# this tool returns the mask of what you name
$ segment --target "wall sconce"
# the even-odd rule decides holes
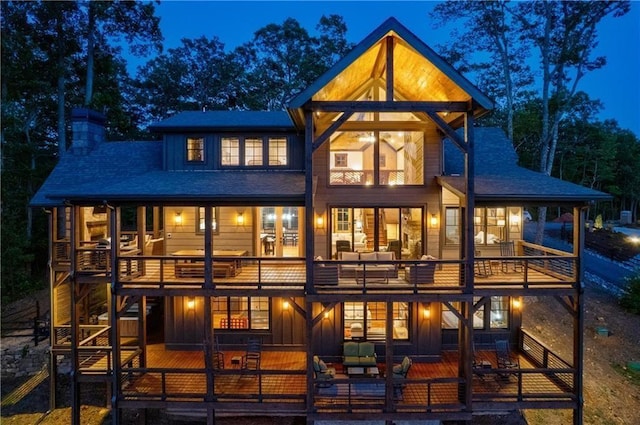
[[[324,228],[324,217],[321,215],[317,215],[315,223],[317,231],[318,230],[323,230]]]
[[[288,310],[289,308],[289,302],[287,301],[283,301],[282,308],[283,306],[283,310]]]
[[[330,312],[328,311],[327,310],[324,314],[324,319],[329,319],[330,315]]]
[[[188,311],[189,310],[194,310],[195,308],[195,298],[193,297],[188,297],[187,299],[187,303],[186,303]]]
[[[239,227],[240,226],[244,225],[244,217],[242,212],[238,212],[236,218],[236,223]]]
[[[426,319],[430,319],[431,314],[429,306],[425,306],[423,309],[423,318]]]
[[[177,225],[182,225],[183,221],[183,219],[180,211],[179,211],[175,213],[174,218],[174,224]]]
[[[430,223],[431,227],[433,228],[437,227],[438,223],[438,219],[436,214],[431,214]]]
[[[522,305],[521,300],[518,298],[513,298],[512,301],[512,305],[515,310],[520,310]]]

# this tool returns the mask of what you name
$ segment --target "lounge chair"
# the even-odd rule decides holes
[[[495,344],[497,363],[497,368],[505,370],[512,369],[519,369],[520,366],[517,358],[512,357],[510,350],[509,340],[496,340]],[[499,372],[499,376],[503,378],[507,378],[515,373],[505,371]]]
[[[336,372],[335,368],[329,368],[317,355],[313,357],[313,369],[317,387],[322,388],[330,387],[334,383],[330,382],[334,379]]]

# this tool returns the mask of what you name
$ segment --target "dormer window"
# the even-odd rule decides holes
[[[204,162],[204,138],[187,138],[186,149],[187,149],[186,156],[188,162]]]
[[[288,165],[288,146],[286,137],[222,137],[220,145],[220,163],[222,167],[246,167],[248,168],[269,166],[270,167]]]

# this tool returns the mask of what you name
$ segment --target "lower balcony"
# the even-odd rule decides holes
[[[263,413],[314,415],[318,417],[345,417],[359,413],[402,414],[438,418],[463,417],[470,412],[462,401],[467,383],[459,374],[459,352],[445,351],[438,362],[413,362],[405,378],[386,378],[391,366],[379,361],[373,370],[351,370],[338,361],[327,364],[337,372],[331,381],[314,378],[311,411],[307,406],[307,354],[302,351],[262,351],[258,367],[249,371],[242,367],[243,350],[224,350],[219,363],[205,365],[204,351],[168,351],[163,344],[153,344],[146,347],[146,366],[123,355],[132,353],[129,349],[121,355],[121,387],[117,392],[119,408],[134,408],[140,407],[205,409],[202,402],[214,408],[218,414]],[[510,410],[517,408],[572,408],[577,405],[573,384],[576,370],[523,330],[515,355],[519,368],[499,369],[495,349],[481,349],[476,352],[476,360],[483,364],[482,368],[474,370],[471,386],[473,410],[491,411]],[[109,361],[106,353],[103,361],[95,361],[80,370],[80,382],[91,382],[101,373],[107,378],[112,370],[105,364]],[[108,351],[108,347],[91,347],[96,353]]]

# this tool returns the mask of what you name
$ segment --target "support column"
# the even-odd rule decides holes
[[[71,228],[70,237],[70,285],[71,309],[70,313],[71,327],[71,361],[72,365],[71,378],[71,421],[72,425],[80,425],[80,399],[79,368],[78,348],[79,338],[79,324],[77,306],[78,297],[77,278],[76,272],[77,268],[77,246],[79,238],[79,231],[77,224],[80,207],[76,206],[72,206],[70,221]]]
[[[121,376],[120,329],[119,317],[120,307],[117,288],[118,270],[117,256],[119,255],[119,249],[120,209],[108,206],[108,216],[110,225],[111,249],[111,280],[110,284],[111,292],[111,303],[109,311],[109,321],[111,328],[112,366],[113,375],[112,378],[112,425],[119,425],[121,421],[121,416],[118,404],[118,398],[121,387]]]
[[[577,406],[573,413],[573,425],[580,425],[583,423],[584,405],[584,397],[583,393],[584,389],[583,377],[584,367],[584,351],[583,353],[584,342],[584,261],[583,263],[584,253],[585,227],[586,207],[574,207],[573,239],[574,253],[577,257],[576,272],[576,291],[574,303],[575,309],[573,324],[573,340],[574,344],[573,349],[573,363],[576,370],[574,377],[574,389],[577,402]]]

